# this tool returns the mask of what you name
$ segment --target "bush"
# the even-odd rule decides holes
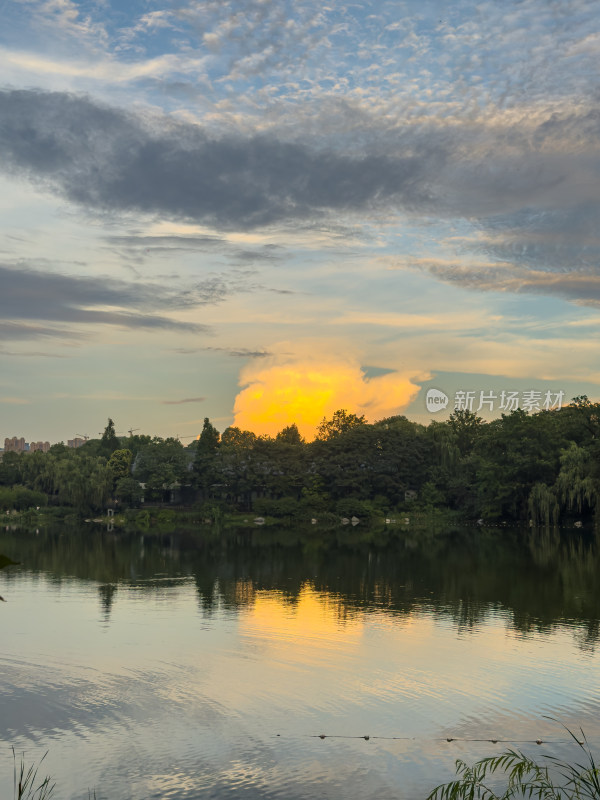
[[[253,512],[265,516],[269,516],[277,518],[298,517],[300,510],[300,505],[296,499],[291,497],[286,497],[276,500],[265,498],[259,498],[254,501],[253,506]]]
[[[22,486],[16,486],[12,488],[4,487],[0,487],[0,508],[5,510],[8,509],[22,510],[40,507],[47,505],[47,497],[45,493],[33,491]]]
[[[339,516],[350,518],[354,516],[362,520],[368,519],[375,515],[375,513],[371,503],[367,501],[363,501],[358,499],[348,497],[350,498],[343,498],[336,503],[336,511]]]
[[[147,530],[150,526],[151,519],[149,510],[144,510],[138,512],[135,516],[135,522],[137,527]]]

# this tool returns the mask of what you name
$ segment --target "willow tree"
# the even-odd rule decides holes
[[[528,502],[528,508],[530,520],[536,525],[543,525],[547,527],[551,524],[555,525],[558,523],[560,508],[554,491],[544,483],[535,483],[529,495]]]
[[[556,493],[560,502],[569,510],[581,513],[587,509],[592,510],[596,507],[598,496],[598,484],[592,475],[594,467],[593,460],[588,450],[572,442],[569,447],[562,451],[560,458],[560,470],[555,485]]]

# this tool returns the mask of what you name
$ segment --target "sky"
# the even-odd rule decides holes
[[[460,396],[486,419],[510,409],[508,393],[533,409],[581,395],[600,398],[600,23],[597,0],[428,1],[184,0],[177,2],[94,0],[0,0],[0,435],[54,441],[100,434],[111,416],[120,435],[129,430],[192,441],[207,416],[220,431],[232,424],[271,435],[295,420],[309,438],[319,420],[341,407],[374,421],[400,413],[423,423],[447,417]],[[444,409],[428,411],[427,392],[433,388],[450,398]]]

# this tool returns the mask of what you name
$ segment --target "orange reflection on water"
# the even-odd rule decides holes
[[[305,584],[296,598],[287,598],[280,593],[268,592],[258,592],[253,602],[240,617],[240,633],[258,638],[270,646],[283,650],[293,643],[296,658],[303,648],[310,648],[314,658],[315,650],[326,648],[359,647],[365,624],[361,613],[348,608],[337,596],[316,592],[309,584]]]

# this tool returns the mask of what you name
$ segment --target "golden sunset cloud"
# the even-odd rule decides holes
[[[260,434],[273,435],[294,422],[303,436],[309,439],[314,438],[317,427],[324,417],[329,418],[340,408],[365,417],[370,422],[400,413],[415,397],[420,387],[412,382],[412,376],[395,372],[369,379],[355,358],[318,353],[315,345],[315,354],[303,353],[274,355],[267,360],[247,365],[241,372],[239,383],[243,387],[236,398],[234,408],[234,426]]]

